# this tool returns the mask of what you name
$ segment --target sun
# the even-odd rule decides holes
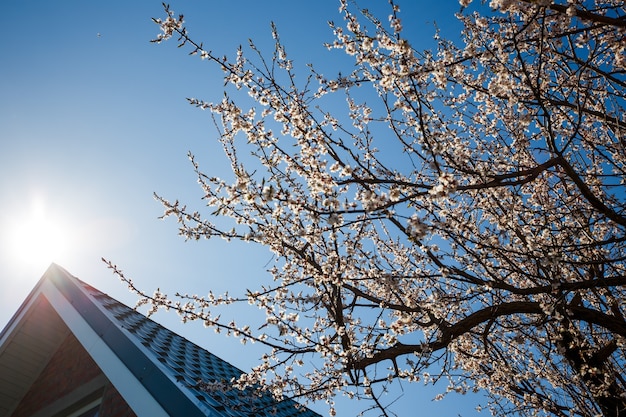
[[[14,261],[23,265],[36,266],[45,269],[51,262],[59,262],[66,256],[68,249],[68,231],[60,218],[49,211],[44,204],[38,202],[33,204],[22,213],[17,214],[10,222],[7,233],[5,242],[13,256]]]

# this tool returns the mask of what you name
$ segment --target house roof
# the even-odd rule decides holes
[[[10,416],[59,345],[70,333],[74,335],[137,415],[164,416],[230,416],[320,417],[316,413],[290,400],[277,401],[269,394],[257,395],[226,388],[228,381],[242,374],[241,370],[116,300],[74,277],[62,268],[52,264],[0,335],[0,417]],[[221,388],[208,390],[207,384],[216,383]]]

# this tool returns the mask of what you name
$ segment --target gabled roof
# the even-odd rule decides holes
[[[259,396],[234,389],[201,389],[197,383],[225,383],[243,373],[239,369],[107,295],[72,276],[62,268],[52,264],[0,335],[0,417],[8,417],[13,411],[65,337],[72,333],[138,416],[241,416],[320,417],[316,413],[289,400],[278,402],[269,394]]]

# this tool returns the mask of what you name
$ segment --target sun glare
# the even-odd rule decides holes
[[[42,204],[34,204],[31,208],[11,221],[7,243],[17,263],[46,268],[51,262],[60,262],[67,250],[67,230],[61,225],[61,220],[50,214]]]

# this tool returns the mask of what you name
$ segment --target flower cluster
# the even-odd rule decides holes
[[[184,22],[182,14],[175,18],[174,12],[168,8],[170,7],[165,5],[165,9],[167,16],[165,20],[158,18],[153,19],[154,22],[160,26],[161,31],[153,41],[151,42],[160,43],[167,40],[171,38],[174,33],[182,31]]]

